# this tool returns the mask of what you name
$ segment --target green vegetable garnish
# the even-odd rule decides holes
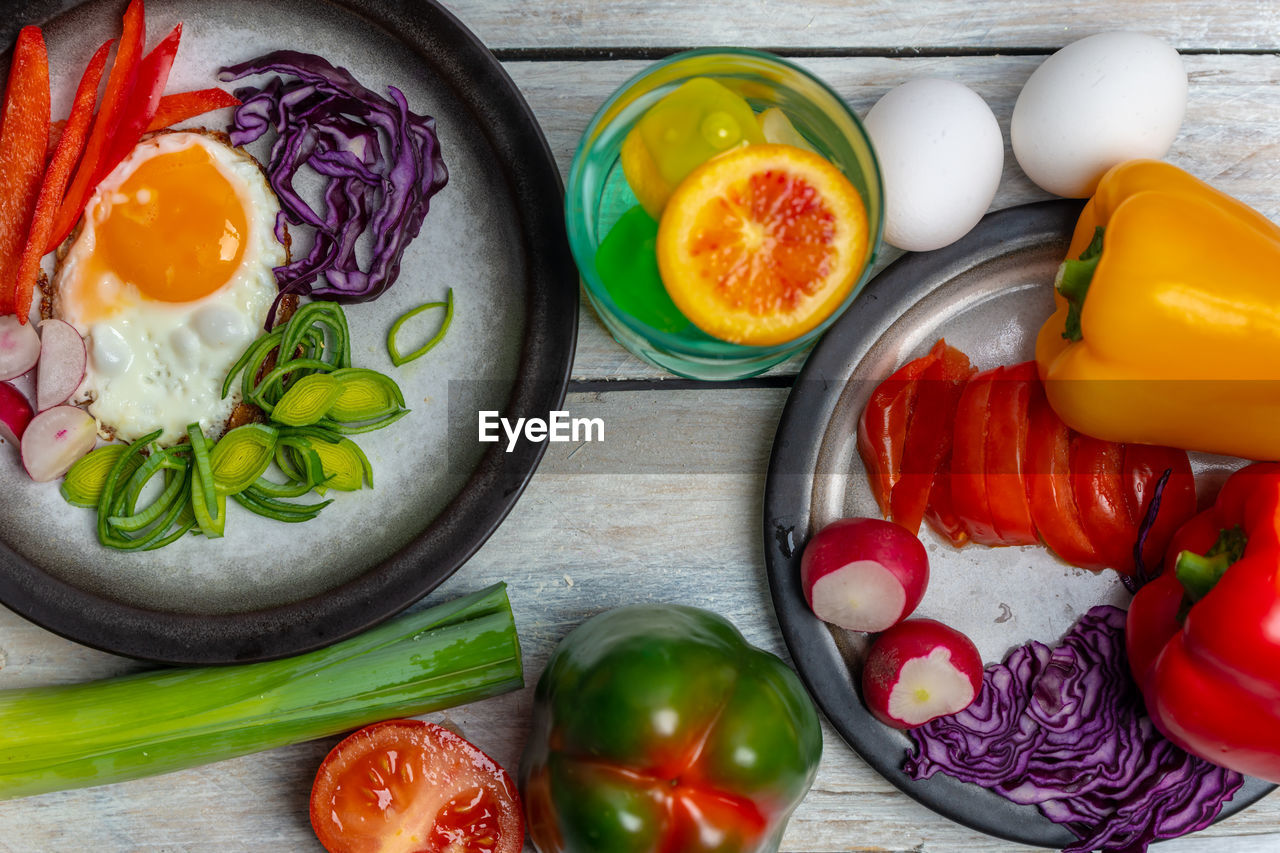
[[[96,508],[113,466],[118,459],[126,450],[125,445],[113,444],[97,448],[73,464],[61,485],[61,494],[69,504],[86,508]],[[132,473],[126,471],[126,476]]]
[[[500,584],[460,599],[404,616],[330,647],[284,660],[218,668],[164,669],[82,684],[0,691],[0,729],[5,747],[0,752],[0,799],[121,781],[166,772],[347,731],[376,720],[421,714],[502,694],[523,686],[521,652],[505,588]]]
[[[245,424],[227,432],[215,445],[209,456],[215,491],[224,495],[235,494],[250,486],[266,472],[273,459],[278,433],[277,429],[263,424]]]
[[[443,340],[449,329],[453,315],[454,303],[451,288],[448,288],[445,302],[430,302],[410,310],[397,319],[387,334],[387,349],[392,362],[397,367],[423,356]],[[436,308],[445,308],[445,313],[441,326],[432,338],[421,347],[406,355],[402,355],[397,339],[399,331],[406,322],[421,313]]]
[[[190,494],[191,506],[202,533],[209,538],[218,538],[224,535],[226,496],[216,494],[208,453],[207,441],[198,424],[190,424],[188,428],[188,435],[193,451],[194,466]]]
[[[329,412],[330,407],[339,396],[342,390],[338,381],[329,373],[316,373],[299,378],[280,399],[271,413],[271,419],[276,422],[291,426],[304,426],[316,423]]]

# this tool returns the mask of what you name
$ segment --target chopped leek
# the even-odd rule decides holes
[[[342,389],[339,383],[330,373],[317,373],[302,377],[292,385],[276,404],[271,414],[271,420],[289,426],[302,426],[314,424],[328,413],[332,405],[340,396]]]
[[[0,731],[4,732],[0,761],[0,799],[116,782],[185,768],[338,733],[381,719],[425,713],[509,692],[523,685],[520,647],[504,584],[499,584],[460,599],[406,615],[330,647],[283,660],[218,668],[160,670],[90,683],[0,691]]]
[[[423,356],[443,340],[450,327],[454,311],[454,302],[451,287],[447,291],[445,301],[426,303],[408,311],[397,319],[389,330],[386,343],[389,356],[393,364],[398,367]],[[445,308],[445,313],[440,328],[423,346],[407,354],[402,354],[398,342],[398,337],[401,327],[408,321],[420,313],[434,308]]]

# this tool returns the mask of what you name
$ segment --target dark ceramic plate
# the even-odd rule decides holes
[[[320,53],[376,91],[393,84],[404,91],[412,109],[435,117],[450,178],[404,258],[400,280],[377,301],[348,307],[355,364],[386,371],[400,383],[412,413],[391,428],[357,437],[374,467],[375,489],[339,495],[317,520],[299,526],[270,522],[233,507],[225,539],[210,542],[194,536],[150,554],[121,554],[97,545],[91,514],[65,505],[55,484],[32,484],[8,447],[0,455],[0,600],[34,622],[81,643],[133,657],[176,663],[230,663],[279,657],[319,647],[361,631],[412,604],[456,571],[501,523],[535,469],[545,445],[525,443],[513,451],[476,441],[476,410],[495,409],[510,417],[542,417],[562,404],[576,338],[578,278],[564,234],[559,173],[532,112],[493,55],[450,12],[427,0],[343,0],[339,2],[158,0],[147,5],[149,44],[182,20],[184,32],[169,91],[215,86],[217,69],[282,47]],[[2,27],[9,45],[20,23],[40,23],[49,45],[56,115],[65,114],[71,91],[93,47],[117,33],[124,2],[23,2]],[[392,320],[411,307],[440,298],[452,286],[457,307],[449,336],[430,355],[401,368],[391,366],[383,341]],[[225,115],[203,123],[222,128]]]
[[[1055,200],[991,213],[960,242],[939,251],[905,256],[876,277],[810,355],[790,395],[775,438],[766,488],[764,522],[768,577],[781,630],[804,682],[837,731],[870,765],[905,793],[942,815],[980,831],[1017,842],[1052,847],[1067,846],[1076,838],[1031,807],[1017,806],[988,791],[941,774],[918,783],[900,769],[910,740],[872,718],[861,700],[858,686],[866,637],[826,625],[808,610],[799,581],[800,550],[812,532],[839,517],[879,515],[854,444],[857,418],[872,388],[904,361],[922,354],[941,336],[967,353],[979,369],[1031,359],[1036,330],[1053,309],[1051,283],[1079,211],[1079,203]],[[1001,660],[1010,648],[1031,639],[1054,642],[1088,608],[1101,602],[1127,606],[1128,596],[1114,573],[1095,574],[1065,566],[1040,547],[954,549],[926,527],[921,532],[931,561],[931,584],[916,615],[939,619],[972,637],[986,661]],[[1249,779],[1221,814],[1226,817],[1252,804],[1274,786]],[[1211,460],[1197,460],[1201,471],[1216,464]]]

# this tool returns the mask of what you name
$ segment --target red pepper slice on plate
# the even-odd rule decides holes
[[[121,116],[114,138],[107,155],[99,167],[99,176],[95,184],[119,164],[137,144],[156,113],[178,49],[183,25],[179,23],[139,64],[133,88]]]
[[[1130,607],[1127,626],[1130,663],[1155,725],[1176,744],[1219,765],[1280,783],[1280,636],[1274,627],[1280,623],[1280,464],[1262,462],[1238,471],[1228,479],[1212,508],[1192,519],[1175,534],[1174,544],[1192,546],[1169,555],[1164,573],[1138,591]]]
[[[29,315],[40,263],[71,173],[81,156],[92,117],[99,84],[105,68],[107,56],[113,42],[109,40],[102,45],[91,59],[78,85],[71,110],[46,170],[30,225],[29,233],[16,274],[15,309],[20,319]]]
[[[145,34],[145,13],[142,0],[132,0],[123,17],[123,31],[102,99],[79,166],[59,209],[49,242],[45,246],[46,253],[57,248],[72,231],[96,185],[106,173],[99,170],[112,144],[137,77]]]
[[[952,424],[964,385],[974,372],[967,355],[939,340],[930,351],[935,360],[924,370],[918,382],[916,399],[909,418],[903,452],[901,476],[892,489],[890,504],[893,520],[917,535],[939,470],[950,456],[953,436]]]
[[[242,101],[222,89],[214,87],[206,89],[163,95],[160,99],[154,115],[143,133],[148,133],[167,128],[215,110],[239,106]]]
[[[997,368],[978,373],[969,380],[962,393],[956,411],[950,476],[951,494],[955,511],[963,523],[972,541],[984,544],[1001,544],[996,534],[985,483],[987,422],[992,384],[1001,369]]]
[[[22,28],[15,45],[0,121],[0,272],[0,315],[14,313],[16,304],[14,283],[44,173],[50,125],[50,90],[47,52],[41,30],[36,26]],[[27,323],[27,313],[20,313],[19,320]]]
[[[1131,575],[1135,569],[1133,547],[1138,537],[1138,522],[1131,514],[1122,483],[1123,457],[1124,449],[1120,444],[1074,433],[1071,440],[1072,482],[1077,506],[1084,529],[1103,563],[1124,575]]]
[[[1033,522],[1044,541],[1059,557],[1069,564],[1096,571],[1105,568],[1081,521],[1071,477],[1071,431],[1049,405],[1042,383],[1032,385],[1028,414],[1026,472],[1027,488]]]
[[[1154,573],[1166,553],[1174,533],[1196,513],[1197,503],[1195,480],[1187,453],[1179,449],[1136,444],[1125,444],[1123,455],[1122,483],[1131,516],[1141,527],[1159,481],[1167,469],[1170,475],[1161,494],[1159,510],[1143,544],[1142,565],[1148,573]]]
[[[1030,361],[1016,365],[1000,368],[993,382],[989,398],[985,451],[985,488],[996,536],[1000,543],[1012,545],[1033,545],[1039,542],[1031,514],[1026,483],[1026,449],[1031,385],[1039,383],[1036,362]]]
[[[860,416],[857,431],[857,447],[867,471],[873,494],[883,516],[889,517],[891,510],[891,494],[902,473],[904,451],[909,417],[917,396],[919,378],[938,357],[931,353],[903,365],[873,390]]]

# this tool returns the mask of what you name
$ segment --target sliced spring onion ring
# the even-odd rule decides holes
[[[224,495],[235,494],[249,487],[267,470],[273,459],[278,432],[275,428],[264,424],[244,424],[229,431],[215,444],[208,457],[215,491]]]
[[[339,387],[339,393],[328,410],[328,417],[338,422],[360,422],[380,419],[405,407],[404,397],[397,383],[390,376],[365,368],[344,368],[331,374]]]
[[[443,340],[451,324],[454,310],[452,288],[448,288],[445,302],[433,302],[424,304],[405,313],[396,320],[388,333],[386,345],[392,363],[398,367],[423,356]],[[406,322],[422,312],[437,308],[445,308],[445,314],[440,327],[433,337],[421,347],[406,355],[402,355],[398,342],[398,334],[401,328]]]
[[[328,373],[316,373],[302,377],[294,382],[276,404],[271,414],[271,420],[290,426],[304,426],[316,423],[328,413],[331,407],[341,394],[343,389],[338,380]]]
[[[70,504],[85,508],[96,508],[103,489],[119,456],[127,451],[127,446],[123,444],[112,444],[99,447],[75,462],[69,470],[60,488],[63,498]],[[123,476],[131,476],[132,471],[126,471]]]

